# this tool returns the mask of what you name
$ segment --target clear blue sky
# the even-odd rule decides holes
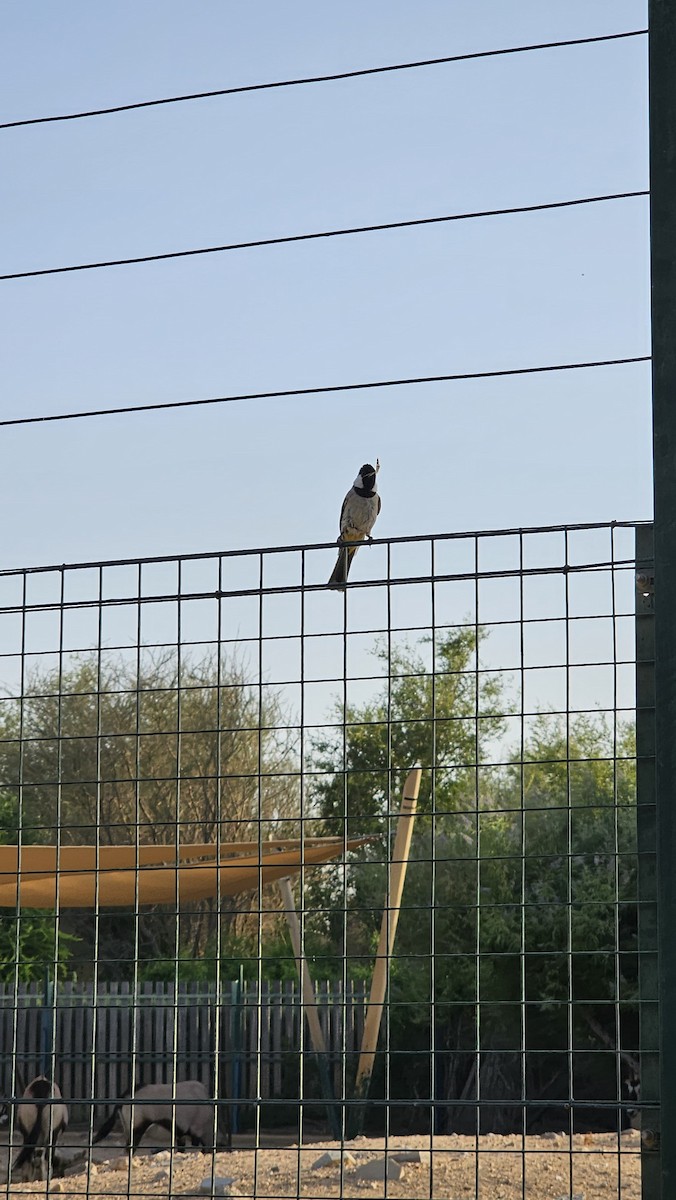
[[[0,271],[11,271],[462,211],[544,202],[647,187],[646,38],[641,38],[190,103],[69,123],[0,131]],[[648,209],[644,198],[563,211],[492,219],[0,284],[2,417],[273,389],[640,355],[649,352]],[[276,401],[2,430],[3,566],[319,541],[335,538],[341,499],[363,460],[381,458],[381,536],[651,516],[649,370],[641,366]],[[8,120],[200,90],[642,27],[648,22],[644,0],[416,0],[345,0],[341,5],[117,0],[109,4],[23,2],[4,6],[0,18],[0,119]]]

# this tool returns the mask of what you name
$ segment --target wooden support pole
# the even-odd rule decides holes
[[[334,1098],[329,1069],[327,1048],[320,1022],[314,987],[302,946],[301,930],[290,881],[288,876],[278,881],[279,888],[289,929],[301,990],[303,1012],[307,1020],[312,1046],[317,1059],[321,1085],[327,1107],[327,1113],[332,1134],[338,1140],[341,1136],[341,1123],[334,1104]]]
[[[367,1095],[373,1069],[389,974],[389,963],[392,956],[409,856],[422,772],[418,767],[411,770],[406,778],[389,871],[388,887],[381,925],[380,935],[355,1084],[356,1099],[363,1099]]]
[[[302,949],[300,925],[289,878],[280,879],[278,884],[282,899],[289,929],[299,978],[302,982],[303,1009],[307,1020],[314,1052],[326,1061],[327,1050],[322,1028],[320,1023],[313,982],[310,975],[309,968]]]

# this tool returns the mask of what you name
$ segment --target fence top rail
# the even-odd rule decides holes
[[[55,572],[149,565],[154,564],[204,560],[264,556],[278,554],[307,552],[326,549],[335,549],[336,540],[324,542],[198,552],[105,560],[94,560],[0,569],[0,578]],[[617,520],[564,524],[419,534],[372,539],[371,545],[390,545],[423,542],[432,542],[585,531],[607,529],[634,529],[653,525],[651,520]]]
[[[163,603],[212,599],[232,599],[256,596],[291,595],[326,591],[325,583],[303,583],[283,586],[260,586],[232,589],[214,588],[203,591],[183,591],[143,594],[139,591],[127,592],[123,595],[85,600],[20,603],[0,606],[0,614],[22,611],[29,613],[113,608],[132,604],[138,606],[155,605]],[[479,570],[429,573],[409,576],[388,576],[378,579],[353,580],[350,584],[351,589],[366,589],[475,580],[492,580],[559,575],[577,575],[610,570],[633,569],[638,561],[632,554],[631,558],[616,559],[611,557],[598,561],[577,563],[561,563],[555,566],[516,567],[500,570]],[[233,639],[239,641],[258,640],[258,637]],[[268,640],[279,640],[278,635],[272,635]],[[142,565],[141,560],[135,560],[135,565]],[[416,541],[430,540],[424,537]],[[142,560],[147,564],[154,560]],[[179,563],[177,558],[170,562]]]
[[[15,997],[25,998],[38,1005],[42,1005],[48,993],[48,1008],[59,1002],[74,1000],[101,1001],[124,1005],[137,1001],[155,1003],[164,999],[173,1004],[175,996],[184,997],[191,1002],[204,998],[208,999],[221,995],[229,995],[233,986],[250,995],[258,993],[258,979],[222,979],[219,984],[213,980],[179,980],[177,992],[173,981],[140,981],[135,988],[129,981],[106,981],[98,983],[95,989],[92,981],[67,980],[46,984],[35,981],[19,982],[16,991],[13,983],[0,982],[0,1006],[12,1003]],[[326,993],[346,991],[359,997],[366,988],[365,981],[348,977],[346,981],[327,978],[314,981],[316,988]],[[298,978],[282,979],[262,979],[260,992],[270,994],[300,991]]]

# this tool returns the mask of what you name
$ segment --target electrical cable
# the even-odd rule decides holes
[[[133,405],[111,408],[11,418],[0,420],[0,427],[18,426],[97,417],[213,405],[252,400],[289,398],[350,392],[435,383],[487,379],[636,364],[651,361],[651,355],[644,355],[613,359],[476,372],[455,373],[344,384],[337,384],[306,388],[277,390],[188,400],[168,401],[143,405]]]
[[[647,35],[648,30],[643,28],[624,32],[479,51],[321,75],[294,78],[204,91],[62,114],[20,119],[0,123],[0,130],[76,120],[199,100],[259,91],[338,81],[447,64],[522,53],[615,41]]]
[[[412,219],[252,240],[185,250],[98,261],[55,267],[41,268],[0,274],[0,282],[101,269],[113,267],[135,265],[242,250],[384,231],[428,226],[468,220],[547,211],[648,196],[649,192],[645,189],[536,204]]]

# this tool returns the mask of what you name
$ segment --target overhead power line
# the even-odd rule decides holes
[[[402,378],[344,384],[336,384],[305,388],[288,389],[147,404],[4,419],[0,420],[0,427],[18,426],[71,420],[222,404],[256,400],[314,396],[436,383],[477,380],[608,367],[650,362],[650,355],[612,359],[485,371]]]
[[[626,192],[600,195],[546,203],[467,212],[423,218],[412,219],[252,240],[199,248],[45,268],[0,274],[0,281],[5,281],[148,263],[249,249],[384,231],[435,225],[460,221],[554,210],[618,200],[649,196],[647,189]]]
[[[406,62],[340,72],[244,85],[141,101],[62,114],[20,119],[0,123],[0,129],[5,129],[76,120],[217,97],[359,78],[381,74],[536,51],[615,41],[647,35],[648,30],[644,28],[618,33],[501,48]]]

